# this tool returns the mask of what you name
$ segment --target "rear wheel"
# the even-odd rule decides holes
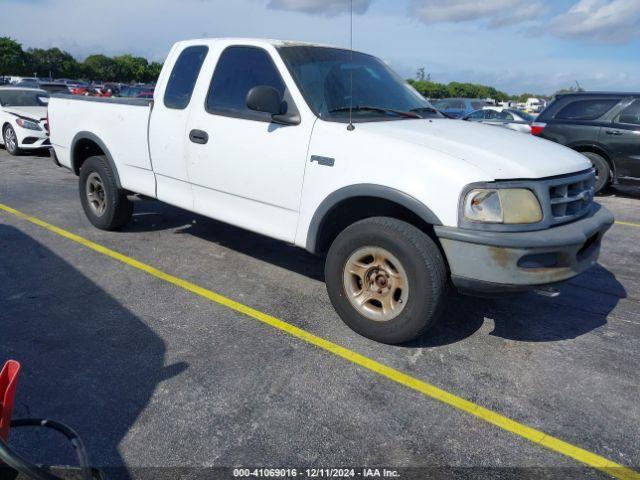
[[[85,214],[92,224],[101,230],[116,230],[123,227],[130,221],[133,211],[133,204],[127,197],[125,192],[117,187],[114,174],[104,156],[95,156],[87,159],[82,166],[79,177],[80,198]]]
[[[590,152],[582,152],[591,162],[596,170],[596,186],[595,184],[596,193],[599,193],[606,188],[609,184],[611,180],[611,168],[607,160],[602,156],[596,153]]]
[[[392,218],[376,217],[357,222],[345,229],[334,241],[328,253],[325,269],[325,274],[328,293],[336,311],[347,325],[361,335],[383,343],[396,344],[406,342],[420,336],[437,321],[446,294],[446,268],[441,252],[430,237],[412,225]]]
[[[7,125],[3,132],[3,136],[5,147],[7,151],[10,155],[15,156],[20,155],[21,151],[18,145],[18,139],[15,131],[11,125]]]

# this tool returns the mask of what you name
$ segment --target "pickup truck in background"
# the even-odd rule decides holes
[[[291,42],[241,39],[208,39],[178,42],[168,54],[152,100],[54,96],[49,103],[49,122],[55,162],[79,175],[80,200],[88,218],[98,229],[115,230],[127,225],[134,207],[130,199],[133,194],[149,197],[286,242],[326,256],[325,278],[329,297],[344,323],[364,336],[386,343],[402,343],[418,337],[436,322],[450,282],[464,293],[487,295],[535,289],[574,277],[596,263],[602,238],[614,220],[610,212],[593,201],[595,175],[591,164],[583,155],[554,143],[503,129],[445,118],[378,58],[342,49]]]

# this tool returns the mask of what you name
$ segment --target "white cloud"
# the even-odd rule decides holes
[[[512,24],[516,24],[539,18],[546,13],[546,7],[541,0],[461,0],[454,1],[446,0],[412,0],[411,7],[412,12],[424,23],[429,24],[448,22],[462,22],[479,20],[487,21],[490,27],[500,27]]]
[[[580,38],[603,41],[612,43],[625,42],[636,36],[640,36],[640,2],[636,0],[580,0],[566,13],[555,17],[550,23],[546,30],[551,33],[561,37],[572,38]]]
[[[350,0],[269,0],[268,7],[273,9],[294,11],[315,14],[323,14],[329,16],[334,16],[343,13],[349,12],[350,8]],[[368,9],[372,0],[353,0],[353,10],[355,14],[364,14]]]

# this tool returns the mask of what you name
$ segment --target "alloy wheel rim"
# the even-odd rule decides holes
[[[407,275],[403,266],[397,258],[385,249],[378,247],[364,247],[355,251],[349,258],[345,264],[343,275],[343,284],[347,298],[353,307],[363,316],[374,321],[383,322],[389,321],[397,317],[406,308],[409,292],[409,284]]]
[[[5,131],[5,143],[9,151],[14,151],[17,145],[17,140],[15,134],[11,128],[7,128]]]
[[[103,182],[100,176],[97,173],[93,172],[87,177],[86,184],[86,194],[89,206],[95,215],[102,216],[106,210],[107,204],[107,197]]]

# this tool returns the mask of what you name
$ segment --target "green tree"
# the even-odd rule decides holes
[[[8,37],[0,37],[0,75],[29,75],[33,73],[28,71],[29,67],[28,60],[28,56],[23,50],[21,44]]]
[[[144,82],[151,82],[155,83],[159,76],[163,66],[163,64],[158,62],[153,62],[148,65],[144,76],[142,80]]]
[[[425,69],[426,68],[422,67],[417,70],[416,76],[416,80],[420,82],[431,82],[431,74],[425,72]]]
[[[58,48],[40,49],[28,49],[29,62],[31,71],[42,77],[50,75],[55,78],[64,77],[73,77],[79,74],[79,66],[77,62],[70,53],[62,51]]]
[[[98,54],[100,55],[92,55],[86,58],[82,64],[82,68],[81,68],[83,76],[91,80],[114,81],[118,81],[118,63],[113,59],[104,55]]]
[[[149,67],[148,61],[144,58],[140,57],[135,57],[128,54],[126,55],[117,56],[112,59],[116,65],[116,76],[118,80],[123,82],[140,81],[144,79]]]

